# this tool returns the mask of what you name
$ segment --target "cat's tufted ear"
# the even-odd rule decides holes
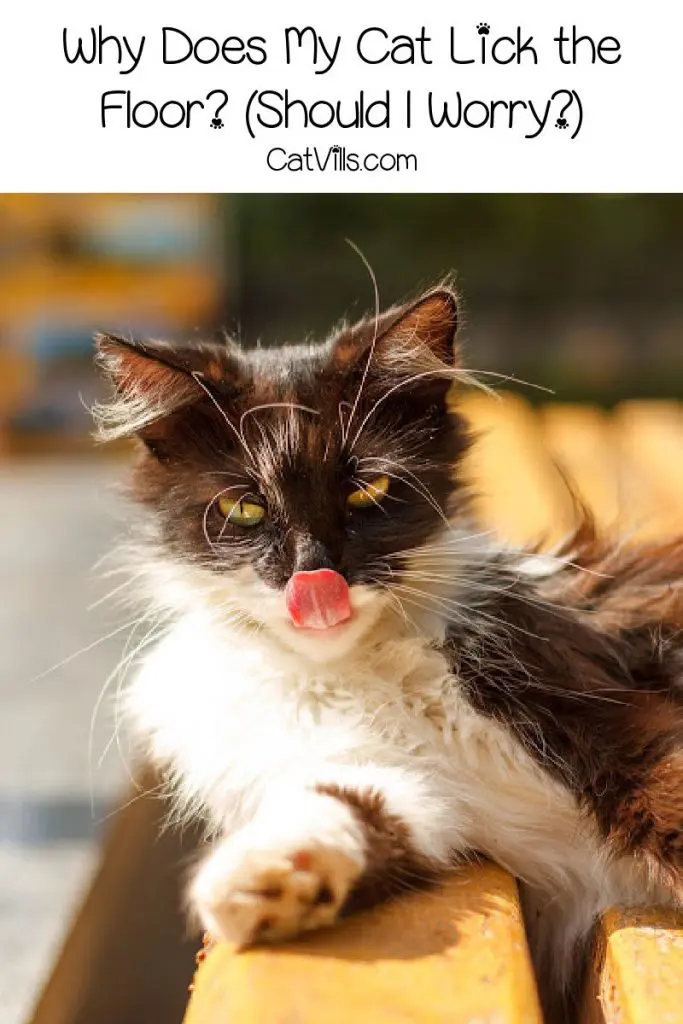
[[[421,362],[426,357],[452,368],[456,361],[456,337],[458,326],[458,303],[456,294],[450,287],[440,286],[425,293],[415,302],[389,310],[376,319],[368,318],[341,332],[336,341],[334,353],[335,362],[341,368],[350,368],[361,360],[373,344],[376,360],[386,362]]]
[[[456,337],[458,326],[458,306],[456,294],[449,288],[437,288],[422,296],[419,300],[404,308],[385,334],[382,342],[385,349],[393,344],[402,348],[413,348],[426,347],[440,362],[452,367],[456,360]]]
[[[234,355],[229,344],[203,343],[180,345],[166,341],[128,339],[112,334],[101,334],[96,337],[96,360],[105,377],[113,384],[115,392],[113,401],[96,406],[95,411],[101,440],[110,440],[137,434],[147,441],[152,428],[158,433],[158,425],[164,423],[181,410],[206,397],[208,390],[230,396],[236,389],[237,372]]]

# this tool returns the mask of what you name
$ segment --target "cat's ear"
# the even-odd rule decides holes
[[[456,338],[458,326],[458,301],[455,293],[451,288],[440,287],[432,290],[410,305],[403,308],[395,322],[386,331],[381,342],[381,346],[385,352],[393,345],[403,349],[412,349],[427,348],[440,362],[452,367],[456,361]]]
[[[112,334],[101,334],[96,337],[96,360],[105,377],[112,383],[115,393],[114,401],[97,405],[95,411],[101,440],[110,440],[136,434],[148,443],[153,435],[158,436],[177,413],[207,396],[207,390],[229,395],[235,388],[236,372],[231,352],[227,346],[209,343],[180,346],[170,342],[128,339]]]
[[[374,346],[374,363],[395,363],[424,362],[426,358],[452,368],[456,361],[456,338],[458,326],[458,300],[454,290],[447,286],[439,286],[427,292],[412,303],[391,309],[376,318],[368,318],[341,332],[335,342],[334,361],[340,369],[351,369],[362,363],[370,348]]]

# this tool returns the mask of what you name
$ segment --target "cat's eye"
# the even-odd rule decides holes
[[[265,510],[263,506],[247,500],[241,500],[235,501],[229,498],[226,497],[219,499],[218,505],[221,513],[229,522],[242,527],[250,528],[259,525],[265,518]]]
[[[362,487],[350,493],[347,498],[347,505],[352,508],[366,508],[377,504],[382,501],[387,494],[389,489],[389,477],[384,474],[367,483],[364,483]]]

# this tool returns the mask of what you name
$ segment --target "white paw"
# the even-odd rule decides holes
[[[257,941],[272,941],[292,937],[300,933],[332,924],[363,869],[365,861],[362,831],[352,813],[344,803],[330,796],[307,792],[296,794],[282,806],[260,811],[258,819],[234,836],[221,842],[200,868],[191,887],[190,898],[204,926],[214,937],[244,945]]]

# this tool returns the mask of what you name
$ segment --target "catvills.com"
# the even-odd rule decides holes
[[[315,147],[307,147],[304,151],[296,152],[288,151],[282,147],[273,147],[266,153],[266,162],[269,169],[275,171],[327,173],[362,172],[416,172],[418,168],[417,154],[411,153],[394,153],[390,152],[361,154],[349,150],[343,146],[334,145],[325,149]]]

